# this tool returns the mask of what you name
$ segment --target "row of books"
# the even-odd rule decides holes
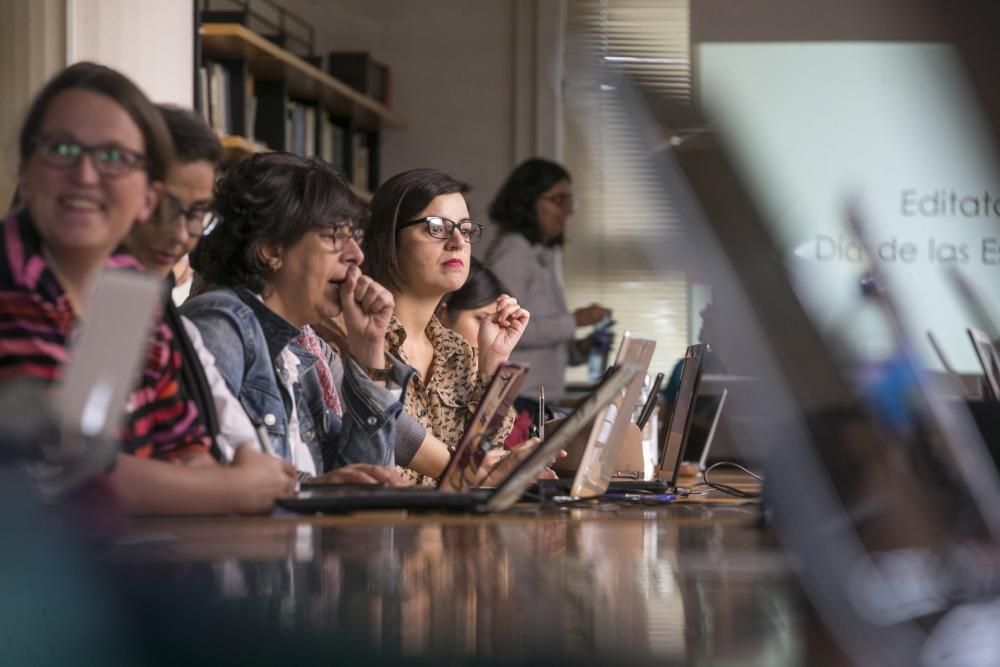
[[[302,155],[319,157],[344,170],[356,187],[368,188],[369,150],[362,135],[353,136],[353,161],[352,165],[342,164],[345,153],[346,130],[332,121],[318,106],[290,100],[286,103],[284,134],[284,146],[286,150]],[[207,60],[199,70],[199,82],[202,114],[208,124],[221,136],[240,134],[262,151],[278,146],[266,146],[256,141],[254,132],[258,99],[253,95],[253,78],[247,79],[244,105],[246,116],[241,129],[234,123],[231,99],[232,89],[231,72],[225,65]]]

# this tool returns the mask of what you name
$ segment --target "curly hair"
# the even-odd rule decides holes
[[[360,202],[351,190],[344,176],[320,159],[301,157],[290,153],[274,152],[255,155],[235,165],[216,185],[214,201],[217,222],[203,238],[191,256],[191,265],[208,285],[246,288],[258,294],[264,290],[266,276],[270,271],[264,260],[262,250],[270,244],[288,248],[312,229],[336,225],[346,221],[358,222],[361,212]]]
[[[569,172],[562,166],[554,162],[539,158],[532,158],[520,164],[510,175],[488,208],[490,219],[504,232],[515,232],[524,236],[533,244],[541,243],[536,214],[536,204],[539,198],[554,185],[563,180],[572,181]],[[560,237],[555,243],[562,243]]]
[[[403,281],[400,269],[397,240],[398,224],[414,219],[437,196],[459,192],[468,204],[467,193],[471,191],[471,186],[438,169],[420,168],[400,173],[386,181],[373,196],[362,249],[365,256],[363,270],[375,280],[390,289],[400,289]]]

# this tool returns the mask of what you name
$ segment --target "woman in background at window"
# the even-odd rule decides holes
[[[500,229],[500,233],[485,251],[484,262],[532,314],[532,321],[511,357],[512,361],[529,365],[531,370],[522,388],[518,409],[532,409],[539,387],[544,387],[547,398],[554,402],[565,398],[565,371],[568,364],[584,362],[587,342],[574,340],[576,328],[592,325],[611,315],[611,310],[595,304],[569,312],[565,302],[558,249],[562,244],[567,223],[575,208],[570,175],[563,167],[551,161],[535,158],[522,163],[512,172],[489,208],[490,217]]]
[[[462,288],[469,273],[471,246],[480,239],[483,226],[471,220],[466,195],[470,186],[437,169],[416,169],[396,175],[379,188],[372,200],[370,220],[364,243],[366,272],[393,292],[395,311],[386,333],[386,349],[418,371],[404,402],[404,409],[449,447],[457,445],[489,382],[500,363],[506,361],[528,324],[529,314],[511,297],[504,294],[493,300],[491,314],[483,320],[477,333],[477,347],[441,324],[435,314],[444,295]],[[500,440],[506,439],[514,422],[511,412],[498,433]]]

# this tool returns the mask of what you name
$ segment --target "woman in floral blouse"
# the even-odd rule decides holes
[[[493,314],[482,323],[478,339],[478,351],[459,334],[443,326],[434,315],[444,295],[460,288],[468,277],[472,246],[482,236],[482,225],[471,220],[466,195],[470,186],[436,169],[415,169],[390,178],[376,193],[371,204],[371,215],[364,242],[365,272],[392,292],[395,300],[395,313],[386,332],[386,350],[418,371],[407,393],[403,408],[450,448],[457,445],[495,370],[507,359],[528,325],[529,315],[510,295],[498,296]],[[511,410],[496,437],[501,444],[511,430],[514,414]]]

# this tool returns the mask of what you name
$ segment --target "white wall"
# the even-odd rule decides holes
[[[561,2],[541,0],[423,0],[414,3],[394,0],[287,0],[284,5],[316,26],[317,51],[366,51],[392,69],[392,108],[409,123],[406,129],[383,132],[382,179],[409,168],[428,166],[442,168],[474,185],[471,201],[478,217],[485,218],[485,207],[516,162],[536,153],[558,158],[557,77],[560,45],[557,38],[539,40],[540,30],[559,25]]]
[[[154,102],[169,102],[188,107],[193,106],[193,67],[194,29],[192,0],[66,0],[67,30],[66,56],[69,63],[90,60],[115,68],[132,78]]]

